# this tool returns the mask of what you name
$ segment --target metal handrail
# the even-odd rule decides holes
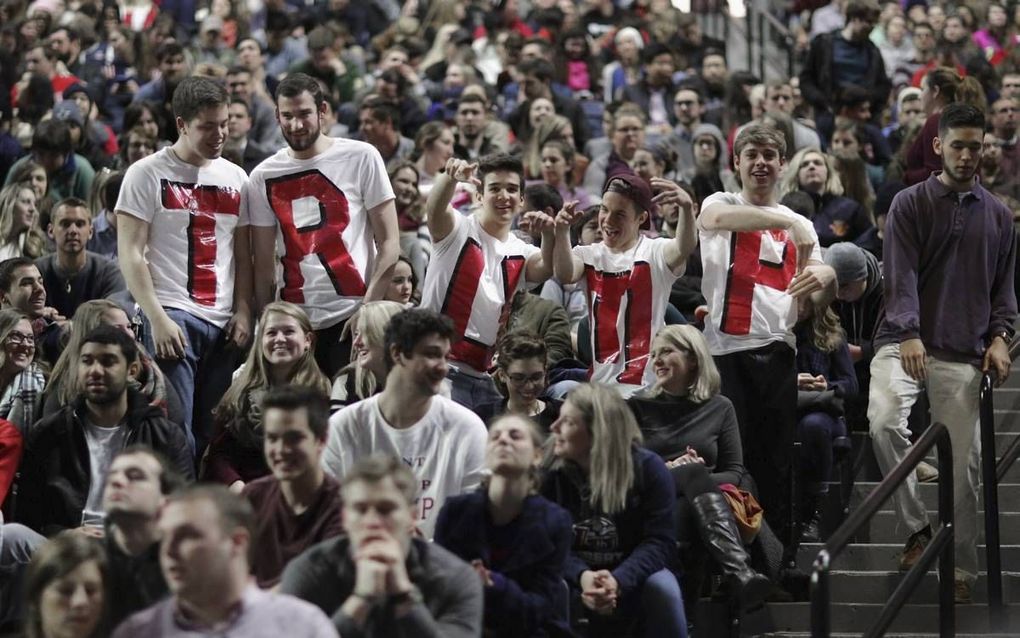
[[[955,635],[954,578],[955,569],[952,452],[949,431],[943,423],[935,423],[913,444],[903,460],[894,467],[864,501],[832,535],[814,561],[811,578],[811,631],[813,638],[829,638],[831,631],[831,595],[829,581],[831,564],[881,507],[913,472],[934,445],[937,449],[940,471],[938,494],[940,528],[923,552],[917,563],[908,571],[884,606],[876,622],[864,636],[882,636],[922,579],[930,566],[937,558],[939,565],[939,608],[940,636],[947,638]]]
[[[766,36],[766,26],[780,38],[783,43],[787,57],[787,79],[795,75],[795,39],[789,28],[765,8],[758,6],[761,0],[745,0],[747,37],[747,67],[750,72],[753,68],[753,52],[755,44],[755,25],[757,25],[757,33],[759,53],[759,76],[762,82],[766,81],[766,45],[769,40]]]
[[[996,455],[994,408],[994,392],[996,376],[992,370],[982,376],[979,394],[979,412],[983,491],[985,518],[986,566],[990,628],[994,630],[1005,630],[1006,621],[1002,582],[1001,543],[999,521],[998,486],[1020,453],[1020,433],[1012,442],[997,462]],[[1020,338],[1016,338],[1010,343],[1009,353],[1012,361],[1020,355]]]

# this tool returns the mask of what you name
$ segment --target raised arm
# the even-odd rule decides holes
[[[426,221],[433,243],[440,242],[453,231],[456,213],[449,205],[455,191],[456,184],[461,181],[473,183],[477,189],[481,190],[481,184],[475,175],[477,164],[454,158],[451,158],[435,180],[434,184],[425,205]]]
[[[557,214],[554,232],[554,244],[552,253],[553,271],[556,278],[561,284],[571,284],[576,282],[584,275],[584,263],[572,251],[569,232],[572,225],[582,216],[583,212],[576,209],[577,202],[570,202]]]
[[[169,317],[160,304],[156,296],[150,272],[144,258],[144,252],[148,243],[150,227],[149,223],[123,211],[117,211],[118,231],[118,257],[127,287],[133,297],[148,317],[152,327],[155,351],[156,358],[179,359],[185,354],[185,340],[183,332]]]
[[[673,181],[660,178],[652,178],[651,185],[654,191],[658,191],[653,200],[657,205],[669,204],[679,206],[680,214],[675,238],[665,250],[665,257],[670,270],[676,275],[682,274],[686,266],[689,257],[696,247],[697,243],[697,238],[694,214],[694,204],[688,193]]]
[[[384,296],[392,276],[392,270],[398,259],[400,253],[399,240],[399,232],[396,209],[394,200],[390,199],[368,210],[368,218],[372,229],[377,252],[375,265],[372,276],[367,288],[364,301],[372,301],[381,300]]]

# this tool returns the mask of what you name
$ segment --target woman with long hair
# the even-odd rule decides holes
[[[36,192],[29,182],[12,182],[0,190],[0,261],[15,257],[26,257],[34,259],[43,255],[45,251],[45,240],[39,228],[39,215]]]
[[[282,300],[267,305],[263,311],[256,330],[256,338],[244,364],[235,375],[233,382],[213,412],[216,433],[203,461],[202,478],[206,480],[222,483],[239,493],[245,484],[269,473],[263,453],[261,400],[269,388],[292,383],[318,389],[325,397],[330,391],[329,382],[314,359],[314,333],[306,313],[296,305]]]
[[[105,625],[107,601],[105,597],[108,577],[107,559],[102,546],[97,540],[72,530],[59,533],[41,546],[34,555],[25,575],[26,618],[23,635],[27,638],[90,638],[109,635]]]
[[[698,201],[702,201],[710,195],[717,192],[739,192],[740,188],[735,175],[729,166],[728,148],[718,129],[710,125],[699,125],[692,133],[692,140],[694,159],[694,166],[684,174],[690,182]]]
[[[333,382],[330,402],[332,411],[372,396],[381,391],[385,384],[387,373],[384,345],[385,330],[391,318],[405,308],[402,304],[391,301],[365,302],[358,310],[356,316],[347,324],[353,327],[352,362],[338,372]]]
[[[645,446],[665,461],[676,487],[678,532],[683,551],[686,591],[700,591],[706,572],[703,557],[707,554],[720,567],[725,578],[723,593],[735,596],[745,608],[760,602],[772,587],[770,581],[752,568],[732,512],[719,487],[725,483],[746,488],[753,487],[742,461],[742,448],[736,414],[730,401],[720,393],[721,380],[705,339],[699,330],[690,325],[669,325],[659,330],[653,341],[651,352],[656,378],[654,385],[628,400],[640,426]]]
[[[572,175],[574,179],[571,185],[576,185],[588,164],[587,158],[578,154],[575,144],[572,125],[569,119],[561,115],[552,115],[541,120],[538,124],[529,141],[525,146],[522,159],[524,164],[526,179],[538,179],[542,177],[541,154],[541,149],[550,140],[563,140],[575,150],[575,159],[580,159],[583,165],[577,165]]]
[[[874,200],[874,194],[885,182],[885,167],[873,163],[873,151],[860,124],[852,120],[842,120],[835,124],[829,146],[830,152],[836,161],[836,166],[843,182],[846,195],[865,205],[869,211]],[[850,174],[864,174],[870,195],[866,199],[857,199],[858,196],[864,197],[864,193],[853,188],[856,185]]]
[[[553,422],[558,418],[561,402],[542,397],[547,386],[548,360],[546,344],[542,338],[529,332],[513,332],[504,336],[497,345],[495,380],[506,398],[496,403],[480,406],[477,413],[486,423],[502,414],[518,414],[534,420],[544,433],[548,433]]]
[[[418,279],[413,269],[413,265],[409,258],[401,254],[393,268],[389,285],[382,300],[396,302],[405,307],[416,304],[420,299],[420,294],[418,288]]]
[[[507,415],[498,418],[490,425],[486,453],[486,468],[491,472],[477,491],[447,499],[439,514],[435,531],[435,542],[456,554],[475,568],[483,584],[486,600],[484,618],[485,635],[515,637],[564,633],[566,629],[565,602],[561,592],[563,573],[572,539],[570,514],[537,493],[544,438],[532,420],[519,415]]]
[[[421,175],[418,164],[404,160],[393,162],[388,169],[388,175],[395,197],[401,254],[407,256],[418,280],[423,280],[431,252],[431,240],[426,227],[424,205],[426,198],[422,192],[420,183]]]
[[[574,595],[579,595],[592,635],[622,635],[637,625],[643,625],[643,636],[687,636],[687,626],[680,586],[669,568],[675,559],[675,484],[660,456],[640,446],[643,437],[627,404],[613,388],[596,384],[583,384],[569,393],[552,428],[551,461],[540,494],[568,510],[573,520],[574,539],[563,575]]]
[[[83,340],[92,330],[102,325],[111,325],[122,330],[135,339],[134,326],[121,306],[107,299],[89,300],[79,306],[74,315],[66,345],[54,365],[44,397],[42,416],[48,416],[75,400],[82,391],[78,378],[77,366]],[[185,421],[181,401],[174,387],[166,381],[164,374],[142,345],[138,342],[140,369],[138,376],[129,379],[130,386],[145,396],[149,404],[163,409],[169,421],[183,427]]]
[[[971,28],[973,42],[981,49],[989,63],[994,66],[998,66],[1004,62],[1009,51],[1020,47],[1020,32],[1014,28],[1010,28],[1006,7],[1002,4],[994,2],[987,5],[985,28],[974,32]],[[965,6],[959,8],[971,10]]]
[[[447,161],[453,156],[455,140],[452,130],[448,125],[440,121],[433,121],[425,124],[420,128],[414,140],[415,144],[414,156],[416,157],[415,164],[419,173],[418,186],[419,191],[423,198],[427,196],[436,177],[445,166]]]
[[[860,202],[843,196],[844,190],[833,158],[817,149],[805,148],[797,152],[789,163],[780,181],[779,190],[780,196],[797,191],[808,193],[814,202],[816,211],[812,220],[821,246],[826,247],[840,241],[853,241],[873,226],[869,213]]]
[[[987,110],[986,98],[979,82],[972,77],[961,76],[955,69],[948,67],[936,67],[927,73],[921,83],[922,92],[921,97],[922,107],[927,118],[923,127],[907,153],[904,181],[908,186],[925,181],[934,171],[940,171],[942,167],[941,158],[933,151],[933,140],[938,134],[938,123],[942,110],[946,105],[957,102],[971,104],[983,111]]]
[[[24,436],[38,419],[46,380],[45,369],[35,361],[36,341],[31,322],[26,314],[14,309],[0,310],[0,418],[13,422]]]
[[[802,540],[816,542],[820,540],[820,505],[828,490],[827,484],[833,465],[833,440],[846,436],[846,425],[843,415],[843,401],[856,397],[858,384],[845,333],[835,312],[830,307],[823,310],[815,309],[812,304],[801,304],[799,320],[794,330],[797,340],[798,388],[799,392],[797,437],[801,442],[799,464],[801,492],[801,511],[798,520],[803,523]]]
[[[591,198],[585,190],[574,186],[576,166],[575,161],[576,153],[572,145],[564,139],[548,139],[542,146],[540,151],[541,171],[541,180],[556,189],[564,201],[577,201],[580,208],[586,208],[591,205]]]

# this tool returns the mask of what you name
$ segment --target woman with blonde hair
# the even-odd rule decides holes
[[[270,473],[263,455],[261,400],[270,387],[292,384],[318,389],[325,397],[330,392],[329,382],[314,359],[314,333],[307,314],[297,305],[283,301],[275,301],[264,308],[256,330],[256,338],[244,364],[235,374],[234,380],[213,413],[216,434],[203,460],[202,479],[222,483],[239,493],[245,484]]]
[[[480,576],[485,592],[484,628],[486,636],[508,637],[568,634],[561,591],[563,569],[569,552],[572,536],[570,515],[562,508],[537,494],[544,438],[533,421],[521,415],[508,415],[497,418],[490,426],[486,450],[486,468],[490,473],[477,491],[447,499],[437,518],[434,541],[471,564]]]
[[[47,376],[43,366],[35,361],[36,349],[36,340],[29,317],[16,309],[0,309],[0,418],[11,421],[24,436],[38,419]]]
[[[541,155],[541,149],[549,140],[564,140],[576,151],[573,135],[572,125],[569,119],[561,115],[554,114],[541,120],[538,124],[530,139],[524,148],[523,159],[527,179],[538,179],[542,176]]]
[[[844,196],[844,188],[836,167],[836,159],[815,148],[805,148],[797,151],[787,167],[779,183],[780,196],[797,191],[807,193],[813,200],[815,213],[812,219],[821,247],[827,247],[839,241],[853,241],[874,226],[868,211],[859,202]]]
[[[563,574],[574,595],[579,595],[593,635],[618,635],[634,633],[635,626],[643,626],[643,636],[687,636],[687,626],[680,586],[669,568],[675,557],[675,485],[663,461],[654,453],[641,447],[642,435],[626,402],[609,386],[585,383],[570,392],[552,429],[550,452],[551,464],[542,485],[541,494],[566,509],[572,517],[575,538]]]
[[[743,464],[741,441],[735,411],[729,400],[720,393],[720,376],[702,333],[691,325],[668,325],[659,330],[652,343],[651,354],[656,380],[654,385],[627,400],[641,428],[645,446],[665,461],[675,485],[677,496],[677,523],[681,545],[690,549],[682,554],[685,567],[685,589],[700,592],[705,573],[703,558],[707,553],[721,569],[725,578],[723,594],[735,596],[744,608],[755,606],[771,589],[771,582],[752,568],[733,514],[719,487],[723,483],[750,488],[749,476]]]
[[[83,340],[92,330],[101,325],[111,325],[124,331],[137,340],[134,326],[122,307],[109,299],[98,299],[85,302],[75,311],[67,342],[52,370],[43,403],[42,416],[49,416],[75,400],[81,392],[77,366]],[[139,342],[138,345],[141,368],[137,377],[129,379],[130,386],[145,396],[149,404],[161,408],[167,416],[169,421],[183,428],[184,424],[183,408],[179,397],[173,386],[167,382],[161,370]]]
[[[0,190],[0,261],[15,257],[26,257],[34,259],[43,255],[45,251],[45,239],[39,227],[39,212],[37,207],[38,201],[36,191],[30,182],[12,182]]]
[[[352,362],[338,372],[333,382],[330,402],[332,411],[336,411],[345,406],[367,398],[381,392],[385,384],[387,373],[384,345],[385,330],[391,318],[404,309],[404,305],[393,301],[364,302],[347,326],[353,326]]]

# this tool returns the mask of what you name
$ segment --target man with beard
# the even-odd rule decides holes
[[[117,263],[103,256],[87,251],[85,247],[92,234],[92,217],[84,201],[77,198],[67,198],[57,203],[53,208],[48,234],[55,241],[56,252],[40,257],[35,262],[43,278],[43,282],[48,293],[49,303],[63,316],[72,317],[79,306],[89,300],[107,298],[126,289],[125,284]]]
[[[249,223],[240,199],[247,177],[241,168],[221,157],[228,126],[228,96],[223,87],[206,78],[188,77],[174,90],[173,107],[179,139],[172,145],[129,166],[115,208],[118,218],[118,258],[129,290],[151,324],[149,349],[182,400],[187,434],[193,450],[200,457],[211,434],[211,411],[229,387],[237,352],[247,346],[251,332],[252,267]]]
[[[106,476],[116,453],[131,444],[145,444],[168,457],[178,472],[190,478],[194,476],[192,459],[184,435],[179,428],[168,421],[160,408],[149,404],[144,396],[127,386],[129,379],[138,375],[140,365],[138,348],[133,338],[117,327],[103,325],[90,332],[83,341],[77,367],[78,398],[54,414],[38,422],[28,433],[20,468],[19,496],[17,502],[17,520],[47,536],[64,529],[74,529],[91,536],[102,538],[104,513],[103,492]]]
[[[1000,386],[1010,373],[1009,345],[1018,313],[1013,281],[1016,241],[1012,213],[980,184],[976,174],[981,161],[985,116],[978,108],[955,102],[941,112],[934,148],[942,163],[942,171],[895,195],[885,227],[883,260],[886,309],[875,338],[876,353],[872,362],[868,417],[875,455],[884,474],[896,466],[911,449],[906,419],[921,392],[927,390],[933,421],[948,426],[952,444],[955,512],[956,602],[970,602],[972,588],[978,574],[977,535],[977,479],[969,469],[978,466],[979,447],[977,436],[980,385],[983,372],[993,371]],[[916,563],[932,536],[926,508],[921,501],[913,474],[894,495],[894,510],[911,535],[898,562],[904,571]]]
[[[114,627],[131,614],[147,607],[165,597],[169,591],[158,561],[160,535],[158,527],[159,512],[165,504],[168,496],[183,485],[183,478],[163,455],[143,445],[132,445],[121,450],[115,454],[106,477],[103,495],[103,506],[108,522],[104,541],[108,558],[109,626]]]
[[[330,377],[350,361],[350,336],[340,339],[348,320],[363,301],[381,300],[388,287],[391,272],[399,254],[399,236],[394,195],[381,156],[374,147],[364,142],[326,137],[321,123],[328,106],[319,82],[306,74],[290,73],[277,88],[276,114],[288,146],[261,163],[252,173],[247,196],[248,211],[254,228],[252,232],[256,277],[255,299],[258,309],[275,298],[277,228],[283,244],[280,253],[283,275],[281,298],[299,305],[308,314],[316,334],[316,358],[320,367]]]
[[[459,98],[455,119],[455,136],[454,153],[457,158],[469,161],[496,151],[496,142],[483,134],[486,124],[486,102],[481,96],[470,94],[464,94]]]
[[[448,370],[447,359],[455,333],[453,323],[449,318],[429,310],[413,308],[394,315],[386,329],[384,351],[388,372],[383,392],[346,407],[331,417],[322,465],[326,472],[346,486],[345,477],[359,459],[378,453],[400,458],[408,465],[420,484],[414,519],[425,539],[431,539],[438,514],[447,497],[474,490],[479,484],[484,466],[484,455],[487,436],[484,424],[476,414],[439,394]]]

